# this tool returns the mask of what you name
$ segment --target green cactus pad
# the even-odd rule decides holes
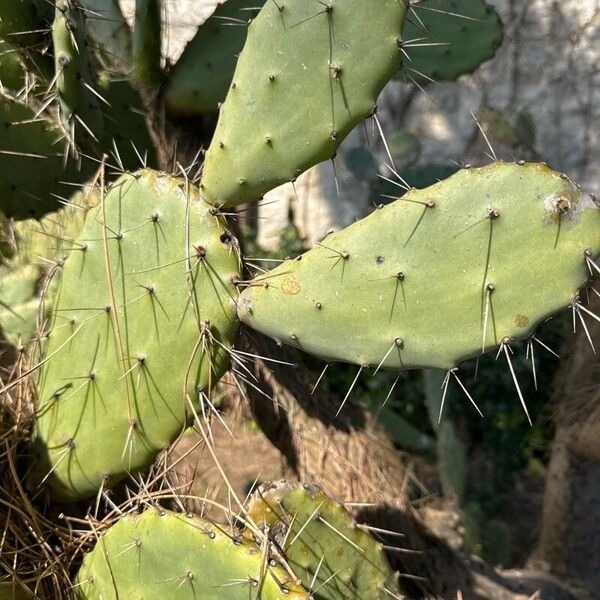
[[[170,74],[165,94],[167,108],[170,114],[178,116],[186,116],[217,112],[219,104],[224,101],[232,81],[239,54],[243,49],[247,34],[247,24],[257,13],[264,0],[228,0],[224,5],[218,6],[215,12],[198,30],[195,36],[186,47],[182,55]]]
[[[86,18],[86,30],[93,41],[110,67],[122,71],[127,71],[130,65],[132,40],[131,31],[122,13],[118,0],[80,0],[81,7],[85,10]]]
[[[102,134],[104,123],[97,92],[92,89],[95,84],[92,74],[91,53],[85,33],[85,11],[73,0],[56,0],[56,15],[52,27],[52,35],[55,59],[56,83],[60,99],[60,116],[65,130],[84,140],[91,136],[96,140]]]
[[[19,59],[17,50],[9,44],[0,39],[0,90],[4,89],[16,91],[23,87],[25,79],[25,71]]]
[[[406,3],[396,0],[377,0],[371,3],[360,0],[278,0],[267,2],[249,27],[248,38],[239,59],[232,85],[221,110],[215,135],[206,156],[202,186],[205,199],[216,205],[230,206],[261,198],[266,192],[284,182],[292,180],[309,167],[334,156],[339,145],[356,124],[371,114],[380,91],[401,65],[401,55],[397,44],[406,14]]]
[[[26,105],[0,94],[0,129],[3,133],[0,137],[0,209],[8,216],[20,219],[40,216],[59,207],[59,198],[69,197],[72,193],[72,183],[83,180],[85,174],[80,171],[78,164],[71,160],[64,167],[64,141],[61,133],[54,123],[41,117],[35,118],[34,112]]]
[[[42,36],[40,30],[43,25],[35,2],[31,0],[0,0],[0,37],[15,46],[22,47],[27,47],[36,44]]]
[[[398,598],[399,594],[397,579],[385,556],[383,548],[369,533],[355,524],[352,517],[343,506],[331,500],[317,486],[304,486],[278,482],[264,485],[257,492],[249,505],[249,515],[259,527],[268,527],[269,534],[282,548],[289,564],[315,600],[368,600]]]
[[[33,265],[22,265],[14,269],[4,266],[0,266],[0,328],[9,341],[16,344],[25,343],[31,338],[36,330],[37,318],[39,306],[39,298],[37,294],[37,285],[41,275],[40,270]]]
[[[344,230],[326,237],[318,246],[296,260],[286,262],[252,282],[239,299],[239,316],[244,323],[278,340],[327,359],[400,370],[425,367],[452,368],[462,360],[499,345],[505,339],[526,339],[544,319],[569,305],[589,276],[585,253],[595,257],[600,251],[600,211],[591,198],[583,194],[569,179],[540,164],[511,164],[499,162],[481,168],[466,169],[424,190],[414,190]]]
[[[414,12],[406,24],[402,36],[407,46],[405,50],[410,60],[405,60],[401,71],[395,77],[403,81],[424,84],[432,81],[452,81],[464,74],[471,73],[482,63],[493,57],[503,40],[503,27],[499,17],[495,10],[483,0],[423,0],[413,7]]]
[[[102,110],[104,117],[104,131],[100,141],[99,148],[110,156],[113,163],[118,162],[127,170],[133,170],[141,167],[140,159],[145,157],[145,166],[152,167],[156,164],[156,155],[153,143],[148,130],[142,108],[143,104],[136,90],[126,81],[107,81],[101,80],[98,84],[98,89],[103,98],[108,102],[110,106],[103,105]],[[118,161],[114,153],[118,151]]]
[[[235,290],[232,280],[239,275],[239,262],[235,240],[212,209],[199,199],[197,190],[178,179],[147,170],[123,176],[108,189],[104,201],[91,210],[62,270],[60,287],[52,306],[52,327],[42,355],[46,358],[39,375],[35,448],[37,455],[34,481],[46,481],[54,495],[67,499],[94,495],[102,485],[107,486],[148,465],[157,453],[181,434],[199,407],[199,393],[215,384],[228,365],[228,348],[237,327],[233,305]]]
[[[199,518],[150,508],[140,515],[129,515],[122,518],[99,539],[95,547],[85,558],[74,585],[75,597],[81,600],[107,600],[129,598],[149,600],[177,599],[212,600],[299,600],[308,598],[307,593],[294,583],[281,567],[271,566],[261,553],[259,547],[242,539],[237,532],[226,526],[217,526]]]
[[[131,76],[138,86],[150,91],[160,84],[163,78],[163,74],[161,66],[162,60],[162,12],[163,4],[162,0],[135,0],[135,18],[132,43],[132,71]]]

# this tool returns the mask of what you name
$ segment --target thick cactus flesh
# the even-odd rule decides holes
[[[295,600],[308,599],[307,593],[293,581],[283,568],[269,564],[258,546],[241,538],[236,530],[223,526],[216,526],[197,517],[150,509],[139,515],[129,515],[122,518],[98,540],[95,547],[85,558],[74,585],[75,596],[78,600],[137,598],[148,600],[162,600],[166,598],[205,600]]]
[[[405,60],[402,69],[395,78],[405,81],[425,84],[431,81],[454,81],[460,76],[474,71],[480,64],[493,57],[503,41],[503,26],[496,11],[483,0],[423,0],[413,6],[414,14],[407,20],[402,36],[409,59]]]
[[[214,210],[199,199],[197,190],[181,180],[147,170],[123,176],[110,187],[103,201],[88,213],[86,221],[64,264],[58,293],[52,303],[52,326],[43,351],[44,361],[38,380],[38,415],[34,435],[36,457],[34,481],[47,483],[54,494],[65,499],[92,496],[104,487],[149,464],[160,450],[176,438],[199,409],[200,394],[216,383],[228,364],[228,348],[236,329],[233,280],[240,273],[236,242]]]
[[[249,27],[247,41],[241,54],[228,95],[221,109],[215,134],[206,156],[202,186],[205,199],[213,204],[229,206],[261,198],[267,191],[295,178],[309,167],[334,156],[339,145],[356,124],[373,113],[380,90],[400,67],[401,55],[398,44],[407,8],[405,2],[397,0],[377,0],[369,2],[362,0],[280,0],[267,2]]]
[[[247,26],[265,0],[228,0],[224,5],[217,7],[216,12],[202,24],[169,75],[165,98],[169,113],[177,116],[194,115],[218,112],[219,103],[224,101],[232,81],[239,54],[242,50],[247,36]]]
[[[0,129],[3,133],[0,137],[0,209],[7,216],[21,219],[40,216],[57,208],[60,198],[67,198],[72,194],[73,188],[71,184],[84,178],[78,164],[69,159],[65,168],[64,162],[62,134],[54,123],[41,117],[35,118],[35,112],[24,104],[0,94]]]
[[[465,169],[428,189],[408,191],[404,196],[344,230],[326,237],[321,244],[296,260],[288,261],[252,282],[240,297],[239,314],[242,321],[267,335],[325,359],[400,370],[425,367],[452,368],[461,361],[510,340],[530,337],[539,323],[572,303],[590,275],[589,260],[600,253],[600,210],[595,201],[566,177],[540,164],[512,164],[497,162],[481,168]]]
[[[263,527],[282,548],[290,565],[316,600],[374,600],[400,597],[396,577],[387,560],[382,546],[370,534],[355,523],[352,517],[343,506],[329,499],[318,487],[295,485],[284,482],[263,485],[254,496],[249,507],[249,515],[259,527]]]

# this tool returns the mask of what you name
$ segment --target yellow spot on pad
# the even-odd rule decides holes
[[[517,327],[522,328],[526,328],[529,324],[529,319],[526,315],[518,314],[517,314],[515,318],[515,323]]]
[[[291,295],[295,295],[299,293],[301,289],[300,284],[295,275],[288,275],[284,280],[282,286],[282,290],[284,294]]]

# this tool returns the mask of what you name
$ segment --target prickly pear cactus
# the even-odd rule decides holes
[[[412,16],[407,21],[402,37],[410,60],[406,60],[396,78],[404,81],[425,84],[431,81],[452,81],[462,75],[473,72],[480,64],[493,57],[503,40],[503,26],[496,11],[483,0],[423,0],[414,4]]]
[[[293,180],[307,168],[334,156],[339,145],[355,125],[372,113],[381,89],[400,67],[401,55],[398,42],[406,14],[406,4],[397,0],[377,0],[371,3],[360,0],[278,0],[267,2],[249,27],[248,38],[241,54],[227,98],[221,109],[216,131],[206,156],[202,186],[205,199],[213,204],[229,206],[261,198],[264,193],[284,182]]]
[[[227,367],[228,349],[236,329],[233,279],[239,275],[236,241],[214,210],[199,199],[197,190],[181,180],[147,170],[123,176],[108,189],[104,201],[90,211],[62,269],[60,287],[52,306],[52,322],[44,348],[43,363],[38,382],[38,415],[33,442],[36,454],[34,481],[47,483],[55,495],[66,499],[91,496],[130,473],[149,465],[157,453],[182,432],[199,406],[200,392],[208,392]]]
[[[40,29],[40,16],[38,8],[33,0],[0,0],[0,37],[16,46],[23,47],[31,46],[37,43],[42,36]]]
[[[165,98],[169,113],[178,116],[218,112],[219,103],[224,101],[231,84],[238,57],[244,46],[249,23],[255,16],[265,0],[230,0],[217,8],[213,15],[202,24],[169,75]]]
[[[257,492],[249,505],[249,516],[280,545],[291,567],[301,579],[303,584],[316,600],[344,600],[348,598],[359,600],[397,598],[399,594],[397,579],[386,558],[382,546],[366,531],[355,524],[352,517],[344,507],[328,498],[318,487],[295,485],[284,482],[263,485]]]
[[[25,78],[25,72],[19,60],[18,53],[12,46],[0,39],[0,91],[6,90],[17,91],[23,86]]]
[[[60,100],[60,117],[64,127],[74,140],[77,133],[79,138],[90,136],[95,140],[103,133],[104,122],[98,94],[94,89],[92,55],[85,33],[85,13],[74,0],[56,0],[56,14],[52,29],[53,44],[55,59],[56,82]]]
[[[70,159],[64,164],[64,146],[63,135],[55,123],[43,117],[36,118],[35,112],[23,103],[0,94],[0,158],[1,162],[0,175],[0,209],[7,216],[21,219],[41,216],[57,208],[60,198],[67,198],[72,194],[73,188],[71,184],[84,178],[90,165],[84,165],[82,171],[79,164]]]
[[[118,0],[80,0],[80,4],[86,15],[85,23],[87,32],[94,44],[102,53],[102,57],[112,69],[126,72],[130,65],[132,47],[131,30],[122,13]]]
[[[33,265],[22,265],[14,268],[1,265],[0,270],[0,328],[3,334],[16,345],[28,342],[36,330],[39,301],[37,294],[37,287],[40,276],[39,270]]]
[[[292,581],[289,574],[281,567],[271,565],[258,546],[241,538],[236,530],[223,526],[216,526],[197,517],[149,509],[140,515],[127,515],[98,539],[95,547],[85,558],[74,584],[75,597],[81,600],[132,598],[143,598],[147,600],[161,600],[165,598],[215,600],[246,600],[250,598],[258,600],[301,600],[309,597],[303,589]]]
[[[241,295],[238,314],[243,322],[277,340],[327,359],[400,370],[422,367],[452,368],[462,360],[494,347],[506,340],[528,338],[540,322],[572,302],[589,276],[588,259],[600,254],[600,210],[590,197],[583,194],[569,179],[540,164],[512,164],[497,162],[481,168],[461,170],[451,178],[423,190],[414,190],[344,230],[326,237],[321,244],[296,260],[285,262],[272,271],[257,278]]]

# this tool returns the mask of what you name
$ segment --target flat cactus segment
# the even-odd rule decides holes
[[[35,2],[31,0],[0,0],[0,37],[15,46],[21,47],[30,46],[38,42],[41,35],[38,31],[42,25]]]
[[[71,184],[84,178],[78,164],[70,160],[64,165],[62,134],[54,123],[41,117],[35,118],[35,113],[24,104],[0,94],[0,129],[3,133],[0,137],[0,209],[5,215],[19,219],[38,217],[59,207],[59,199],[70,196],[73,189]]]
[[[158,453],[184,430],[198,408],[202,393],[215,384],[228,365],[228,349],[237,328],[233,299],[236,293],[233,280],[239,276],[239,261],[235,240],[213,209],[199,199],[197,190],[182,180],[147,170],[123,176],[110,187],[102,203],[91,209],[62,269],[59,289],[52,304],[52,327],[43,349],[45,361],[39,375],[34,449],[37,453],[35,482],[46,482],[54,494],[65,499],[91,496],[127,475],[148,465]]]
[[[36,330],[39,301],[37,294],[37,285],[41,275],[38,269],[32,265],[23,265],[13,269],[0,265],[0,328],[9,341],[15,344],[27,343]]]
[[[130,28],[124,17],[118,0],[79,0],[86,15],[86,30],[109,64],[121,71],[128,71],[130,64],[132,47],[132,37]]]
[[[300,578],[315,600],[344,600],[350,598],[357,600],[381,600],[400,597],[396,577],[385,556],[383,548],[368,532],[356,525],[352,517],[343,506],[330,499],[316,486],[304,486],[278,482],[263,485],[255,495],[249,506],[249,515],[259,527],[264,527],[281,546],[289,565]]]
[[[423,190],[414,190],[346,229],[325,238],[322,243],[298,259],[284,263],[253,281],[240,297],[238,313],[243,322],[273,338],[328,360],[401,370],[425,367],[451,369],[463,360],[500,345],[504,340],[529,338],[541,321],[569,305],[590,276],[589,259],[600,253],[600,209],[592,198],[582,193],[572,181],[541,164],[512,164],[497,162],[481,168],[464,169],[449,178]]]
[[[129,515],[122,518],[98,540],[94,549],[85,557],[74,584],[75,597],[80,600],[114,600],[126,598],[142,598],[146,600],[161,600],[168,598],[202,600],[300,600],[309,598],[307,593],[294,583],[282,568],[268,564],[257,546],[238,537],[235,529],[228,535],[226,526],[216,526],[197,517],[150,509],[139,515]]]
[[[218,112],[219,103],[224,101],[232,81],[239,54],[243,49],[247,34],[247,26],[265,0],[229,0],[223,5],[218,7],[214,14],[200,26],[195,36],[186,47],[182,55],[170,73],[165,94],[166,105],[170,114],[180,116],[195,115]]]
[[[60,117],[66,130],[72,134],[81,132],[80,137],[98,139],[102,133],[104,125],[99,98],[93,87],[95,83],[92,76],[91,53],[85,33],[85,11],[73,0],[57,0],[56,5],[56,13],[52,28],[52,35],[55,59],[56,81],[60,99]]]
[[[431,81],[452,81],[475,70],[479,65],[493,57],[503,41],[503,25],[495,9],[483,0],[423,0],[413,7],[414,13],[407,21],[402,37],[406,45],[406,51],[410,60],[406,60],[396,78],[404,81],[425,84]]]
[[[0,90],[5,89],[16,91],[23,87],[25,80],[25,71],[19,59],[18,51],[9,44],[0,39]]]
[[[132,76],[137,85],[150,90],[161,83],[163,76],[161,67],[162,53],[161,39],[162,35],[162,0],[135,0],[135,19],[132,46]]]
[[[156,154],[143,112],[143,104],[136,90],[126,81],[111,81],[99,80],[98,89],[101,95],[110,104],[102,107],[105,125],[98,149],[115,156],[117,152],[119,159],[125,170],[133,170],[141,167],[140,159],[144,159],[144,166],[153,167],[156,163]]]
[[[398,0],[331,0],[327,2],[316,0],[285,0],[266,3],[249,27],[247,41],[241,54],[227,98],[222,106],[216,131],[206,156],[202,186],[205,199],[213,204],[229,206],[260,199],[267,191],[295,178],[309,167],[333,157],[339,145],[356,124],[373,113],[380,90],[400,67],[401,54],[397,44],[407,11],[405,2]]]

